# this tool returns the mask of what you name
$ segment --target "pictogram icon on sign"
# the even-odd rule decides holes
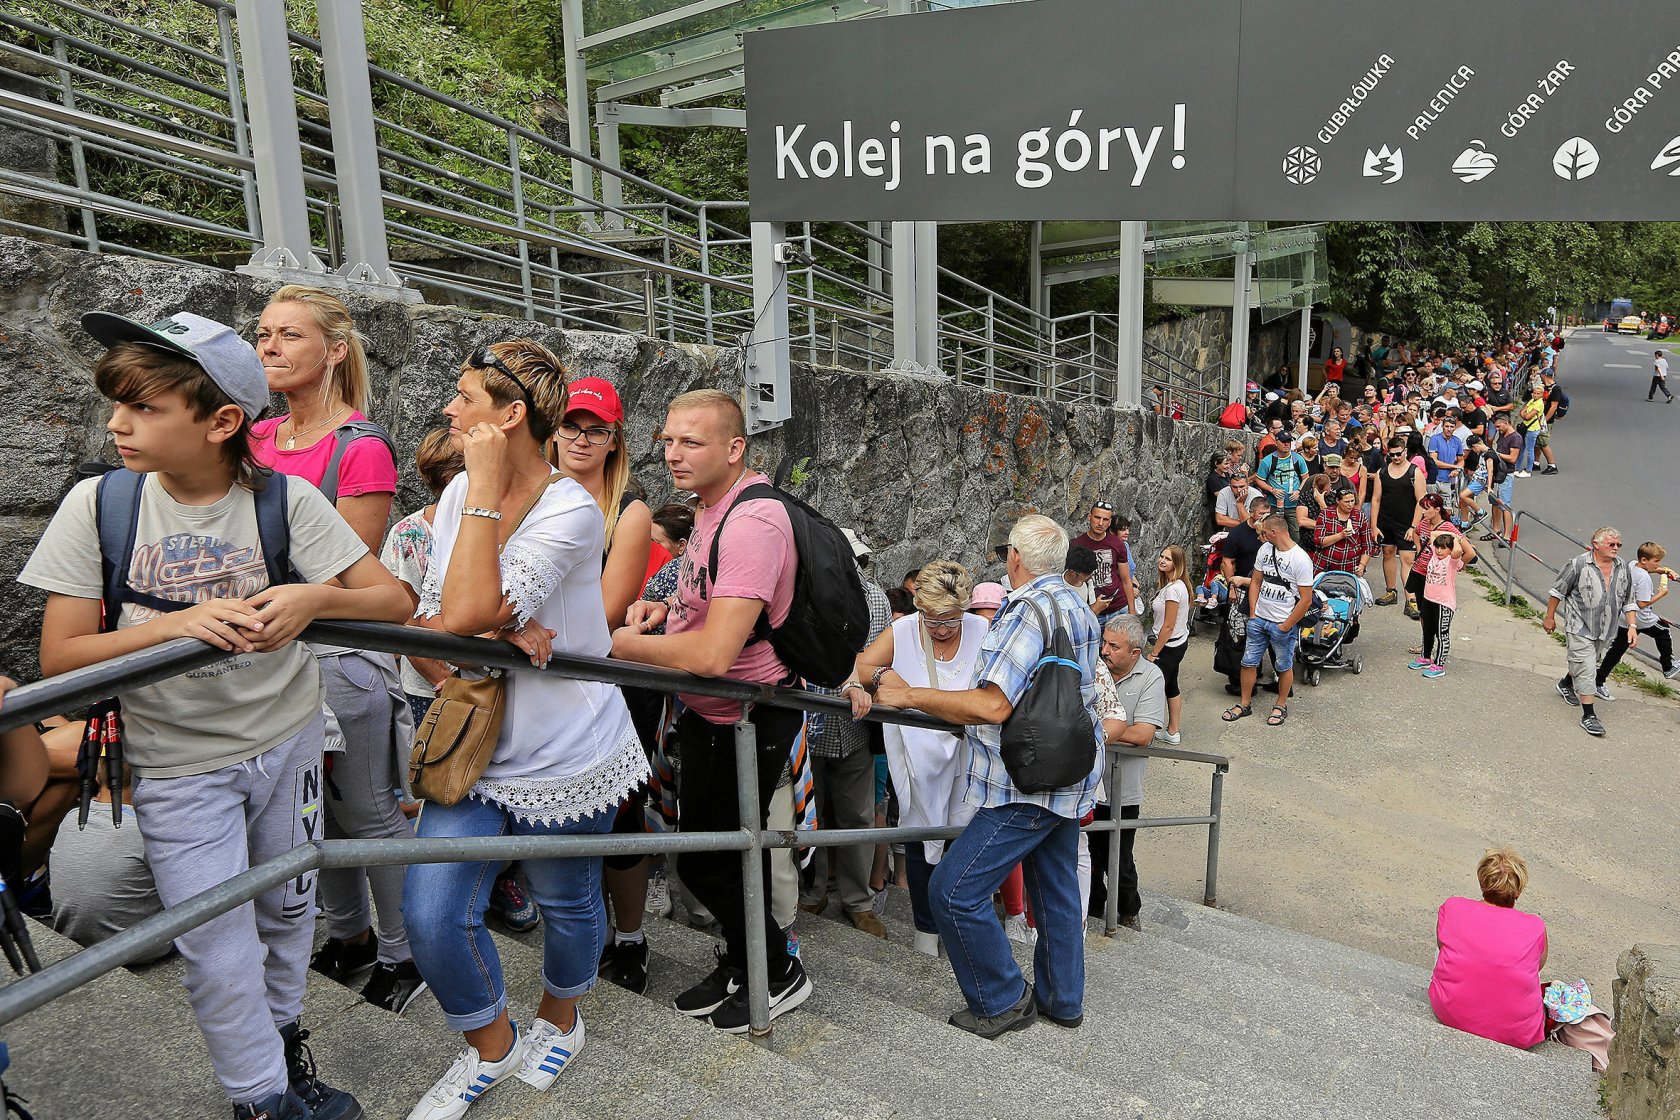
[[[1297,146],[1289,149],[1283,161],[1283,171],[1288,181],[1297,185],[1308,185],[1315,180],[1322,167],[1320,156],[1315,149],[1309,146]]]
[[[1666,144],[1651,164],[1651,171],[1665,171],[1670,177],[1680,177],[1680,136],[1677,136]]]
[[[1365,177],[1380,177],[1385,185],[1397,182],[1403,177],[1404,170],[1403,155],[1399,148],[1392,149],[1385,144],[1376,150],[1366,149],[1363,173]]]
[[[1485,150],[1485,143],[1477,138],[1459,155],[1452,166],[1452,172],[1466,184],[1478,182],[1492,174],[1498,167],[1498,156]]]
[[[1600,157],[1595,146],[1583,137],[1577,136],[1564,142],[1554,155],[1553,166],[1555,173],[1565,180],[1578,181],[1593,175],[1599,167]]]

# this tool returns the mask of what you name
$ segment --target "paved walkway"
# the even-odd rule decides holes
[[[1229,755],[1219,891],[1220,906],[1261,920],[1426,966],[1433,962],[1435,908],[1450,894],[1478,895],[1473,869],[1485,846],[1513,843],[1529,862],[1532,882],[1520,905],[1547,918],[1552,945],[1547,975],[1585,976],[1606,1007],[1618,954],[1638,941],[1680,942],[1673,872],[1680,846],[1679,705],[1613,682],[1617,702],[1597,705],[1609,736],[1593,740],[1552,688],[1564,664],[1562,648],[1532,621],[1516,619],[1463,577],[1449,674],[1431,682],[1406,669],[1406,650],[1421,634],[1398,608],[1371,608],[1355,646],[1365,658],[1363,674],[1329,673],[1318,688],[1299,688],[1286,726],[1274,730],[1262,722],[1270,694],[1257,698],[1255,717],[1224,725],[1218,715],[1232,702],[1211,670],[1211,637],[1198,633],[1185,663],[1184,748]],[[1142,884],[1190,900],[1201,898],[1206,834],[1202,829],[1146,830],[1137,843]],[[1208,767],[1153,761],[1145,789],[1147,817],[1207,811]]]

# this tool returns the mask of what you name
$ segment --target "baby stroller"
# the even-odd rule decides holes
[[[1216,632],[1224,624],[1229,591],[1221,574],[1222,558],[1222,545],[1227,535],[1224,529],[1212,535],[1207,543],[1200,547],[1204,558],[1204,578],[1197,588],[1191,620],[1191,630],[1206,629]]]
[[[1368,604],[1365,588],[1360,577],[1351,573],[1334,571],[1318,574],[1313,583],[1313,603],[1301,623],[1297,652],[1301,678],[1307,685],[1318,686],[1323,669],[1344,669],[1355,674],[1362,672],[1362,661],[1359,654],[1347,654],[1344,648],[1358,637],[1361,615]]]

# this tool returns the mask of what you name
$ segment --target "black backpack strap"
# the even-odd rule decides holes
[[[381,425],[369,420],[352,420],[338,427],[334,432],[335,445],[319,487],[330,503],[337,504],[341,462],[352,443],[365,438],[378,438],[391,450],[394,462],[395,450],[391,436]]]
[[[289,526],[287,492],[288,476],[277,472],[270,471],[260,473],[258,479],[259,486],[253,493],[259,541],[262,548],[270,586],[300,582],[291,564],[289,556]]]
[[[728,518],[735,508],[745,501],[763,498],[774,498],[780,501],[780,493],[774,486],[767,483],[755,483],[743,489],[721,518],[709,546],[707,577],[715,587],[721,537]],[[754,624],[748,643],[767,641],[772,628],[769,618],[770,605],[766,603]]]
[[[102,577],[102,611],[101,632],[110,632],[116,629],[122,603],[132,598],[127,579],[137,535],[141,495],[147,475],[120,468],[100,476],[96,493],[96,519],[100,549]]]

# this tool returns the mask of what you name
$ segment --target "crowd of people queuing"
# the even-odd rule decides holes
[[[875,584],[868,542],[846,529],[869,607],[868,640],[840,688],[854,720],[698,695],[669,695],[546,674],[509,674],[504,719],[487,768],[458,803],[408,800],[406,754],[452,664],[292,641],[314,619],[370,619],[506,640],[540,666],[555,652],[600,656],[771,685],[799,683],[767,635],[789,617],[800,559],[787,506],[758,490],[739,402],[707,388],[671,400],[657,436],[679,502],[651,509],[631,475],[622,401],[608,379],[574,374],[535,340],[496,341],[465,356],[441,427],[420,441],[415,468],[435,500],[387,527],[398,483],[390,438],[368,419],[368,362],[347,307],[329,293],[291,285],[274,294],[251,347],[229,328],[183,311],[152,327],[98,312],[83,324],[107,349],[94,371],[122,465],[139,476],[125,566],[110,580],[105,475],[72,488],[19,579],[48,593],[40,664],[51,675],[187,635],[228,654],[209,668],[123,693],[130,830],[57,826],[73,802],[79,725],[7,734],[7,758],[40,757],[27,780],[19,763],[1,794],[34,806],[28,861],[50,867],[56,925],[91,943],[311,838],[528,836],[738,828],[735,724],[753,724],[762,826],[960,825],[956,841],[832,849],[803,869],[787,850],[767,850],[762,870],[772,1018],[798,1008],[815,988],[794,932],[795,909],[820,914],[836,898],[849,924],[878,938],[889,883],[908,890],[918,951],[947,957],[965,1002],[950,1023],[989,1038],[1043,1019],[1071,1029],[1083,1021],[1083,925],[1114,893],[1121,923],[1141,929],[1134,831],[1082,833],[1080,823],[1140,816],[1146,758],[1123,754],[1111,774],[1102,747],[1181,743],[1181,669],[1198,609],[1220,617],[1214,656],[1237,700],[1223,719],[1248,717],[1268,657],[1276,674],[1268,725],[1287,720],[1299,631],[1327,571],[1385,583],[1376,605],[1400,604],[1423,628],[1410,666],[1435,680],[1447,673],[1456,573],[1506,531],[1514,478],[1558,471],[1548,436],[1569,407],[1554,371],[1560,341],[1536,337],[1451,355],[1380,345],[1349,370],[1337,354],[1320,395],[1251,384],[1241,423],[1260,436],[1257,457],[1238,439],[1213,458],[1205,491],[1216,530],[1201,583],[1179,543],[1133,563],[1129,524],[1108,499],[1095,500],[1074,532],[1039,514],[1020,517],[990,568],[933,558],[889,588]],[[390,866],[306,875],[178,938],[187,989],[218,1079],[241,1118],[355,1120],[355,1097],[319,1078],[300,1019],[307,971],[360,987],[366,1001],[399,1015],[428,989],[465,1045],[410,1117],[451,1119],[510,1076],[546,1091],[585,1047],[580,998],[600,979],[645,992],[653,961],[643,919],[676,912],[717,935],[716,968],[675,998],[675,1010],[729,1033],[747,1032],[747,923],[740,856],[716,850],[660,861],[631,857]],[[1672,670],[1668,633],[1650,607],[1672,577],[1654,543],[1623,565],[1616,530],[1604,529],[1553,590],[1569,636],[1569,674],[1558,686],[1594,735],[1606,669],[1645,633]],[[1063,618],[1091,731],[1089,771],[1071,784],[1030,792],[1019,787],[999,740],[1048,645],[1039,616]],[[487,914],[514,930],[542,929],[541,987],[527,1015],[503,975]],[[875,704],[926,712],[964,729],[959,733],[863,721]],[[1010,939],[1033,945],[1032,980],[1015,964]],[[285,415],[258,421],[272,392],[285,396]],[[1119,881],[1107,882],[1109,844],[1120,845]]]

